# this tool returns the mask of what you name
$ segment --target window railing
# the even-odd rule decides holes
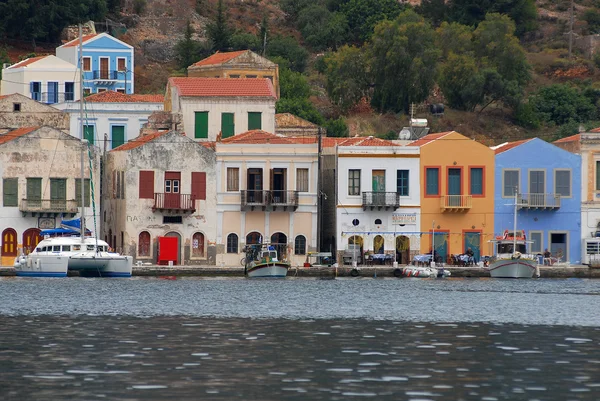
[[[22,212],[41,213],[77,213],[78,209],[77,200],[57,199],[22,199],[18,209]]]
[[[268,207],[274,210],[278,207],[283,207],[284,209],[288,207],[297,208],[298,204],[298,191],[276,190],[240,190],[240,204],[242,210],[251,210],[256,207],[260,207],[265,209]]]
[[[441,198],[441,209],[444,211],[467,211],[472,208],[472,195],[443,195]]]
[[[118,79],[119,72],[120,73],[125,73],[124,71],[108,70],[94,70],[93,73],[93,80],[109,80],[113,81]]]
[[[389,209],[388,208],[398,209],[399,205],[399,194],[396,192],[373,192],[362,192],[362,206],[364,211],[368,208],[374,209],[376,207],[380,209],[383,208]]]
[[[31,98],[42,103],[50,104],[66,102],[75,100],[74,92],[31,92]]]
[[[561,204],[561,195],[552,193],[547,194],[545,193],[526,193],[522,194],[517,194],[517,208],[538,209],[556,209],[560,208]]]
[[[154,199],[153,210],[159,210],[163,211],[168,210],[174,211],[191,212],[193,213],[195,210],[195,200],[193,199],[191,194],[169,193],[154,193]]]

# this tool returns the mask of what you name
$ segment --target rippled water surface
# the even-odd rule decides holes
[[[57,279],[1,278],[0,283],[0,399],[5,400],[198,400],[364,400],[600,400],[600,280],[483,280],[355,279],[321,280],[296,279],[255,281],[242,279]]]

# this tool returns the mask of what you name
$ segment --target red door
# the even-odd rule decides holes
[[[178,248],[179,246],[177,237],[158,237],[158,265],[166,265],[170,260],[173,264],[177,264],[178,260]]]
[[[23,233],[23,250],[24,254],[28,254],[32,252],[40,241],[43,239],[40,234],[40,230],[36,228],[30,228]]]
[[[165,208],[170,209],[180,209],[180,180],[181,172],[165,172]]]

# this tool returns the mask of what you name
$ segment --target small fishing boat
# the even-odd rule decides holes
[[[247,253],[245,269],[245,274],[250,278],[283,278],[287,276],[287,273],[290,267],[290,263],[286,261],[279,261],[278,253],[274,246],[266,244],[262,244],[260,248],[257,252],[253,252],[251,248]],[[254,258],[252,258],[252,254],[256,254]]]
[[[400,270],[402,276],[407,277],[433,278],[442,278],[451,276],[451,272],[448,270],[443,268],[439,268],[419,266],[407,266]]]

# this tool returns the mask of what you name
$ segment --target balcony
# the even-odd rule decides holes
[[[154,193],[154,202],[152,210],[155,211],[179,213],[195,213],[195,201],[190,194],[168,193]]]
[[[118,79],[120,73],[125,75],[125,72],[123,71],[96,70],[93,73],[93,79],[94,83],[99,84],[110,84],[115,83]]]
[[[528,194],[517,194],[517,207],[520,209],[542,209],[555,210],[560,208],[561,204],[561,198],[560,194],[553,194],[533,193]]]
[[[442,212],[466,212],[472,208],[472,195],[445,195],[441,197],[441,208]]]
[[[289,208],[294,211],[298,208],[298,191],[272,190],[240,190],[241,202],[241,210],[254,210],[255,208],[259,208],[264,211],[268,209],[275,211],[280,207],[284,212]]]
[[[39,102],[47,104],[51,104],[67,102],[71,102],[75,100],[75,96],[74,92],[31,92],[31,98]]]
[[[391,209],[396,210],[399,206],[399,196],[397,192],[362,192],[362,207],[364,211],[368,208],[373,211],[376,207],[379,211],[384,208],[386,210]]]
[[[56,199],[22,199],[19,205],[19,209],[23,214],[30,213],[34,216],[39,215],[55,216],[61,214],[74,216],[78,211],[78,205],[76,200]]]

